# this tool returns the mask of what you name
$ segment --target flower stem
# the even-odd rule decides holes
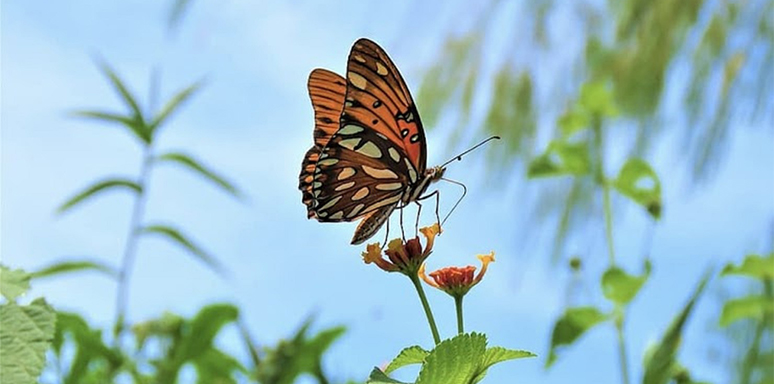
[[[455,302],[457,318],[458,333],[460,334],[464,333],[463,310],[463,296],[455,296]]]
[[[125,246],[118,278],[118,283],[116,301],[116,315],[114,327],[114,344],[120,347],[120,336],[124,329],[128,303],[128,299],[129,279],[136,255],[136,251],[138,236],[142,223],[147,196],[147,182],[152,160],[152,151],[150,146],[144,147],[143,158],[138,183],[140,190],[135,199],[130,222],[130,227]]]
[[[409,275],[409,276],[416,289],[425,312],[433,337],[434,341],[436,345],[440,343],[440,338],[435,321],[425,294],[419,279],[418,275],[414,274]]]
[[[629,384],[629,380],[628,363],[623,324],[623,311],[619,320],[615,322],[617,334],[617,339],[618,349],[620,361],[620,366],[622,378],[622,382],[625,384]]]
[[[751,346],[744,357],[740,375],[740,384],[750,384],[752,375],[756,367],[756,362],[759,360],[760,346],[767,323],[770,321],[770,315],[765,315],[758,323],[756,327],[753,341]],[[764,281],[764,296],[770,301],[774,299],[774,293],[772,287],[772,280],[767,277]]]

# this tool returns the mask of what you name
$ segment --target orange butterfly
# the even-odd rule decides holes
[[[409,90],[396,67],[382,48],[372,41],[364,38],[355,42],[349,54],[346,79],[326,69],[316,69],[311,72],[308,82],[308,88],[315,114],[314,145],[305,155],[299,178],[299,188],[302,192],[302,201],[307,206],[308,216],[322,222],[354,221],[362,218],[350,243],[360,244],[374,235],[388,219],[392,212],[414,202],[421,208],[419,201],[434,195],[438,198],[437,191],[422,197],[430,184],[442,178],[446,165],[426,168],[426,145],[424,129]]]

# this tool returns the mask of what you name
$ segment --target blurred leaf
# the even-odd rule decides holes
[[[246,370],[238,360],[234,357],[214,348],[208,348],[194,360],[194,364],[197,374],[197,383],[202,384],[209,384],[213,383],[224,384],[237,384],[238,382],[235,377],[235,373],[246,373]]]
[[[569,110],[559,118],[558,124],[560,128],[561,132],[564,137],[569,137],[578,132],[588,127],[590,123],[589,115],[582,111],[574,108],[574,109]]]
[[[214,304],[203,307],[199,312],[190,322],[187,337],[182,340],[180,349],[186,360],[194,359],[202,352],[212,347],[214,340],[217,335],[225,325],[236,321],[238,314],[238,308],[230,304]]]
[[[212,270],[219,274],[223,274],[224,270],[218,261],[202,249],[196,245],[178,230],[174,228],[164,225],[150,225],[142,228],[140,233],[147,234],[157,234],[162,236],[185,249],[192,255],[207,265]]]
[[[369,384],[410,384],[392,379],[379,369],[380,368],[375,367],[371,372],[366,383]]]
[[[157,159],[158,162],[165,162],[176,163],[184,166],[191,170],[195,171],[198,175],[214,183],[230,194],[237,198],[241,198],[241,194],[234,185],[227,181],[222,177],[202,165],[201,163],[190,156],[182,153],[174,152],[161,155]]]
[[[201,87],[204,82],[199,81],[180,91],[167,102],[157,116],[155,116],[149,126],[149,130],[151,134],[155,133],[158,128],[165,124],[168,118]]]
[[[154,336],[174,340],[179,340],[182,336],[182,330],[186,320],[181,316],[168,312],[164,312],[160,318],[137,323],[132,326],[131,329],[136,341],[138,350],[142,349],[148,339]]]
[[[108,123],[116,123],[127,128],[139,139],[146,144],[150,143],[150,135],[143,122],[135,118],[120,115],[109,112],[85,110],[80,111],[75,111],[71,114],[76,117],[88,118]]]
[[[191,4],[191,0],[174,0],[173,5],[169,13],[168,20],[168,28],[172,29],[176,27],[189,9]]]
[[[69,199],[57,209],[57,213],[63,213],[87,199],[99,193],[109,189],[118,188],[127,188],[138,194],[142,194],[142,187],[136,182],[126,179],[108,179],[106,180],[98,181]]]
[[[108,78],[111,84],[121,97],[125,104],[130,108],[133,115],[132,121],[143,122],[145,121],[141,110],[135,98],[128,89],[125,84],[112,68],[105,61],[100,61],[99,64],[101,70]]]
[[[774,302],[764,296],[756,295],[751,295],[744,298],[732,299],[725,302],[719,322],[721,327],[725,327],[734,322],[741,319],[750,319],[763,320],[766,314],[770,315],[774,314]]]
[[[114,279],[118,277],[118,271],[114,268],[104,263],[96,261],[81,260],[81,261],[70,260],[70,261],[57,262],[30,274],[32,278],[36,278],[48,277],[66,273],[92,270],[103,273]]]
[[[589,115],[595,115],[601,117],[609,117],[616,116],[618,112],[615,106],[611,92],[605,84],[601,82],[588,82],[583,84],[580,93],[579,103]]]
[[[104,344],[101,331],[93,328],[78,314],[63,312],[57,312],[56,331],[53,347],[57,354],[61,356],[63,345],[69,335],[75,349],[75,353],[69,368],[64,374],[63,384],[75,384],[95,382],[111,382],[109,374],[115,375],[119,366],[132,365],[132,360],[123,358],[119,351],[113,350]]]
[[[403,349],[388,365],[385,369],[384,372],[388,374],[401,367],[413,364],[421,364],[430,352],[418,346],[412,346]]]
[[[48,349],[54,337],[56,318],[55,311],[40,297],[24,307],[10,301],[0,306],[0,359],[0,382],[7,384],[23,384],[36,383],[46,362],[45,353]]]
[[[734,275],[745,276],[757,279],[774,279],[774,252],[765,257],[753,254],[747,256],[740,266],[736,266],[730,263],[724,267],[721,273],[721,276]]]
[[[534,178],[573,175],[577,176],[589,174],[590,170],[590,159],[588,147],[585,143],[571,143],[560,140],[554,140],[549,145],[548,149],[542,154],[530,161],[528,168],[528,178]]]
[[[737,52],[729,58],[724,68],[723,84],[722,89],[722,94],[723,98],[727,97],[731,86],[736,80],[740,70],[743,66],[746,60],[746,56],[744,52]]]
[[[238,321],[238,325],[242,339],[247,347],[249,352],[252,365],[253,370],[254,369],[261,364],[261,359],[259,354],[259,350],[252,337],[247,326],[245,325],[243,321]]]
[[[601,323],[609,319],[609,315],[602,312],[598,309],[593,307],[575,307],[566,309],[564,314],[555,324],[552,332],[551,343],[548,358],[544,367],[549,368],[555,362],[564,346],[570,345],[574,342],[587,331],[596,325]]]
[[[657,175],[646,161],[635,158],[630,158],[621,169],[617,177],[613,182],[613,186],[622,194],[645,208],[654,219],[659,219],[662,207],[661,196],[661,185]]]
[[[603,293],[606,298],[619,305],[627,305],[637,294],[643,285],[647,280],[649,276],[649,268],[646,266],[646,273],[640,276],[631,275],[622,269],[614,266],[610,268],[603,274],[601,282]]]
[[[650,357],[646,359],[644,366],[643,384],[665,384],[670,380],[673,369],[676,362],[676,356],[682,335],[683,328],[692,311],[693,307],[703,291],[710,277],[709,271],[702,277],[690,299],[674,319],[661,340]]]
[[[21,269],[11,270],[3,265],[0,265],[0,294],[9,301],[13,301],[18,297],[22,295],[28,291],[30,287],[29,283],[30,275]]]

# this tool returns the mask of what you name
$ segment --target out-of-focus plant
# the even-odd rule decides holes
[[[383,255],[380,243],[369,244],[362,254],[364,261],[368,264],[374,264],[385,272],[396,272],[407,277],[415,288],[427,319],[435,345],[433,349],[428,350],[416,345],[405,348],[383,369],[375,367],[366,383],[374,384],[401,383],[387,375],[397,369],[409,365],[422,365],[415,383],[420,384],[458,384],[476,383],[483,380],[489,368],[495,364],[510,360],[536,356],[528,351],[507,349],[502,347],[487,347],[487,336],[476,332],[465,333],[463,317],[463,297],[482,280],[490,263],[494,261],[494,253],[477,256],[483,265],[477,275],[473,266],[461,267],[446,267],[425,275],[425,262],[432,252],[435,239],[442,229],[437,224],[419,229],[426,239],[424,247],[417,236],[408,240],[394,239],[388,243]],[[456,306],[457,335],[442,341],[429,303],[422,287],[421,280],[433,287],[443,291],[453,298]]]
[[[608,84],[611,96],[617,103],[618,119],[605,123],[631,133],[621,145],[635,157],[641,157],[659,142],[677,137],[676,154],[686,161],[680,166],[692,171],[694,181],[708,180],[722,158],[730,136],[739,125],[769,129],[774,122],[774,23],[774,0],[734,0],[719,2],[700,0],[675,1],[663,0],[581,1],[565,2],[549,0],[519,3],[494,0],[476,3],[481,7],[461,7],[452,19],[449,36],[427,70],[416,101],[427,127],[451,126],[451,146],[464,146],[478,136],[494,134],[501,136],[505,145],[490,149],[490,164],[501,180],[514,180],[522,174],[517,170],[532,158],[534,145],[555,126],[549,123],[565,113],[583,84],[597,82]],[[594,185],[575,180],[571,183],[553,183],[542,187],[530,204],[533,218],[524,232],[525,239],[544,228],[535,222],[553,226],[558,219],[554,256],[560,255],[570,235],[584,236],[599,212],[591,209]]]

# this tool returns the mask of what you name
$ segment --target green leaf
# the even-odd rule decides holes
[[[612,93],[603,82],[589,82],[582,86],[580,98],[579,102],[582,107],[592,115],[607,116],[614,116],[618,113],[613,100]]]
[[[12,270],[0,264],[0,294],[9,301],[13,301],[18,297],[24,294],[30,287],[29,283],[30,275],[21,269]]]
[[[649,276],[649,268],[646,268],[646,273],[640,276],[631,275],[622,269],[617,267],[611,267],[603,274],[601,282],[603,294],[608,299],[619,305],[626,305],[633,299],[647,280]]]
[[[239,373],[245,374],[247,371],[241,363],[235,358],[215,348],[209,348],[204,351],[194,360],[193,364],[196,369],[197,375],[197,383],[202,384],[218,383],[219,384],[238,384],[234,374]]]
[[[564,137],[571,137],[575,133],[581,131],[589,126],[589,116],[585,113],[577,109],[571,109],[559,118],[558,124],[560,128],[561,132]]]
[[[766,314],[774,314],[774,302],[763,296],[757,295],[750,295],[746,297],[725,301],[719,323],[721,327],[725,327],[738,320],[748,318],[762,320]]]
[[[700,280],[693,294],[690,299],[674,319],[661,340],[650,357],[646,358],[644,370],[643,384],[666,384],[671,377],[671,373],[676,362],[675,358],[682,334],[683,328],[696,302],[702,293],[709,279],[710,275],[709,270]]]
[[[145,121],[141,110],[135,98],[131,93],[117,74],[106,62],[100,61],[98,64],[103,72],[108,78],[112,86],[118,93],[127,106],[131,109],[134,117],[133,120],[141,122]]]
[[[734,275],[745,276],[763,280],[764,279],[774,279],[774,252],[765,257],[753,254],[747,256],[740,266],[736,266],[730,263],[724,267],[720,276]]]
[[[410,384],[396,380],[389,377],[376,366],[371,372],[367,381],[366,380],[366,384]]]
[[[401,367],[413,364],[421,364],[430,352],[418,346],[412,346],[404,349],[389,363],[384,372],[388,374]]]
[[[201,163],[190,156],[182,153],[174,152],[161,155],[155,159],[159,162],[168,162],[180,164],[195,172],[200,176],[214,183],[230,194],[237,198],[241,198],[241,194],[235,186],[227,181],[216,173],[203,166]]]
[[[99,367],[104,370],[115,371],[120,366],[132,365],[132,360],[123,358],[119,351],[115,351],[106,346],[102,338],[102,332],[97,329],[92,329],[88,323],[78,314],[62,312],[57,312],[56,331],[53,343],[53,348],[56,353],[61,356],[62,347],[65,340],[72,340],[76,354],[71,358],[71,363],[62,383],[67,384],[75,384],[89,382],[88,378],[94,374],[95,367]],[[66,338],[66,333],[72,337]]]
[[[168,118],[201,87],[204,82],[199,81],[180,91],[175,95],[164,105],[162,109],[153,119],[149,126],[149,130],[152,136],[159,127],[165,124]]]
[[[213,304],[202,308],[199,312],[190,322],[187,337],[181,341],[180,352],[185,356],[184,360],[194,360],[202,353],[212,347],[214,340],[217,335],[225,325],[236,321],[238,317],[238,308],[230,304]]]
[[[97,182],[70,198],[57,209],[57,213],[63,213],[87,199],[99,193],[109,189],[120,188],[128,189],[138,194],[142,193],[142,187],[136,182],[126,179],[108,179]]]
[[[56,318],[54,310],[42,299],[36,299],[30,305],[20,306],[12,301],[0,306],[0,369],[0,382],[7,384],[22,384],[35,383],[45,364],[45,354],[52,342],[54,337]]]
[[[588,148],[586,143],[572,143],[561,140],[554,140],[549,145],[548,149],[542,154],[530,161],[528,168],[528,178],[548,177],[564,175],[587,175],[590,171],[590,160]]]
[[[150,137],[145,127],[143,122],[135,118],[124,116],[109,112],[85,110],[81,111],[75,111],[71,114],[76,117],[87,118],[109,123],[113,123],[121,125],[127,128],[139,139],[146,144],[150,142]]]
[[[575,307],[566,309],[564,314],[555,324],[552,333],[549,355],[544,367],[548,368],[555,362],[564,346],[570,345],[574,342],[587,331],[596,325],[601,323],[609,319],[609,315],[602,313],[599,309],[592,307]]]
[[[628,197],[645,208],[654,219],[660,218],[662,204],[661,199],[661,185],[658,177],[648,163],[643,160],[635,158],[630,158],[621,169],[616,179],[614,180],[613,185],[621,194]]]
[[[473,381],[474,383],[481,381],[484,377],[488,368],[495,364],[510,360],[533,357],[537,356],[529,351],[519,350],[512,350],[500,347],[487,348],[480,365],[480,373]]]
[[[201,261],[218,274],[223,274],[224,272],[222,267],[219,262],[185,236],[178,230],[169,226],[163,225],[150,225],[142,228],[140,232],[144,234],[156,234],[166,238],[176,244],[180,246]]]
[[[168,28],[175,28],[188,10],[190,8],[191,0],[175,0],[169,14],[168,21]]]
[[[92,270],[103,273],[112,278],[118,278],[118,272],[112,267],[103,263],[95,261],[82,260],[80,261],[68,261],[58,262],[31,273],[32,278],[36,278],[48,277],[66,273]]]
[[[453,384],[462,384],[469,383],[480,374],[480,364],[486,352],[486,336],[476,333],[465,333],[443,341],[434,348],[426,358],[415,384],[436,384],[440,383]]]

